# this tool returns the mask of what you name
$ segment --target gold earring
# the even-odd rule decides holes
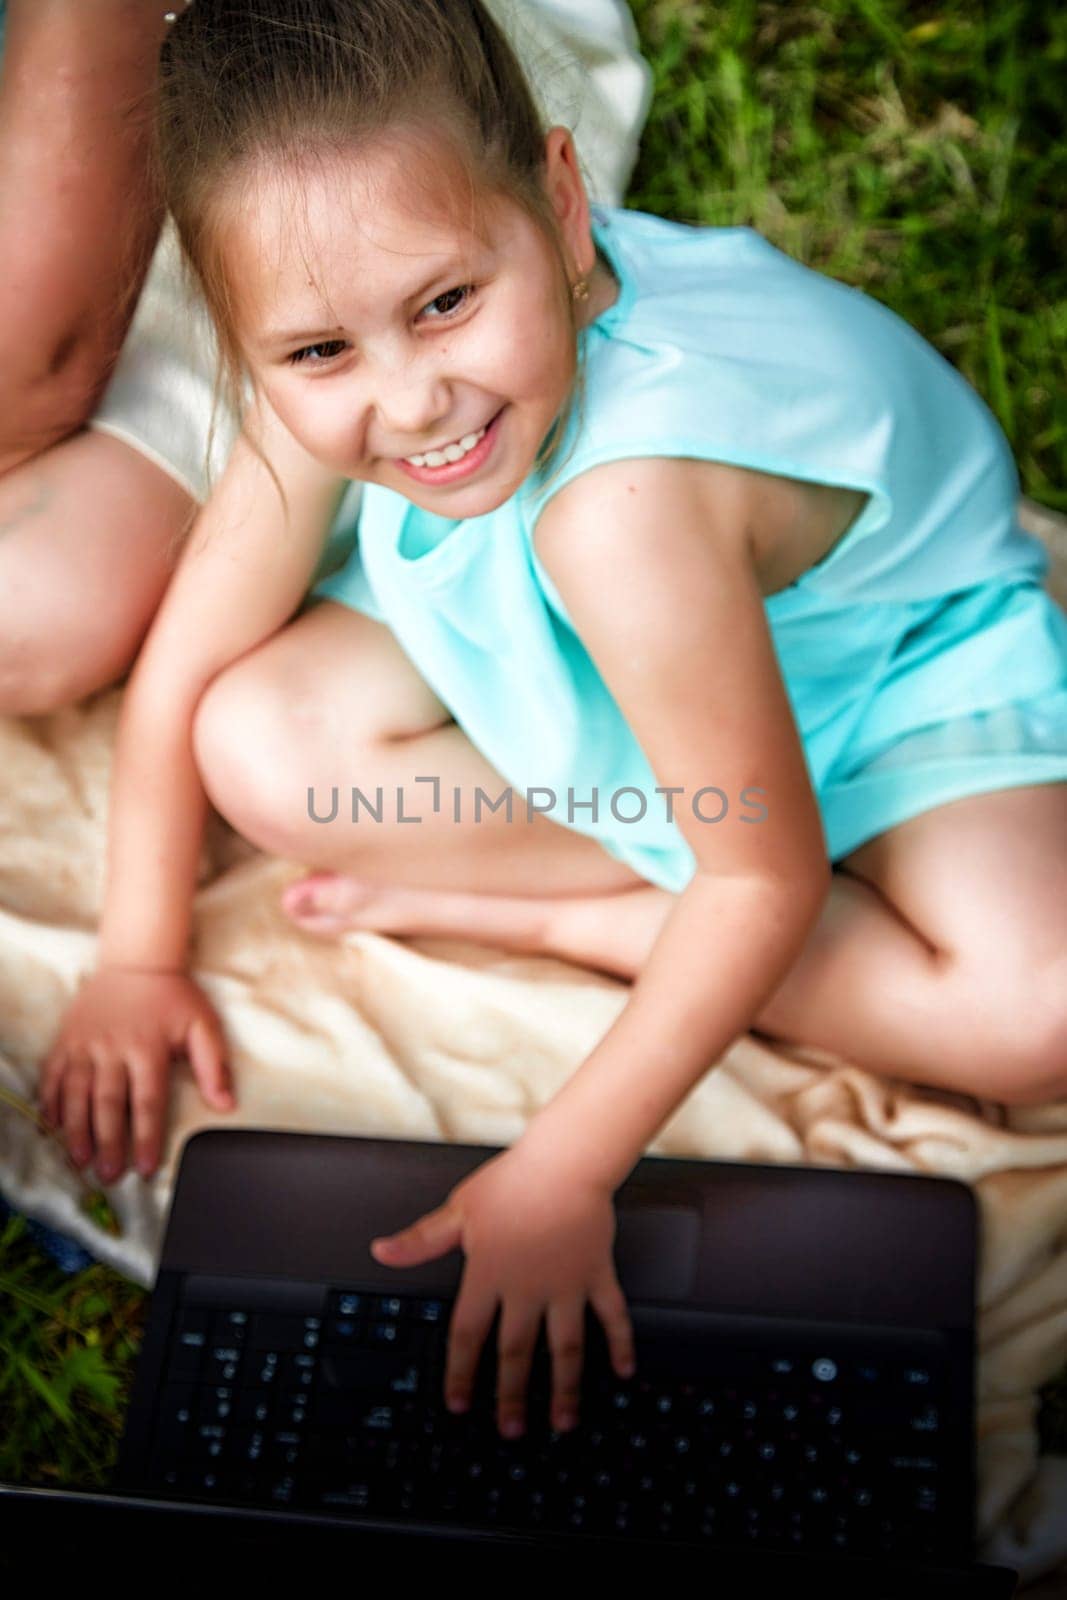
[[[580,277],[572,286],[572,295],[574,300],[580,302],[587,300],[589,297],[589,288],[588,283],[585,277]]]

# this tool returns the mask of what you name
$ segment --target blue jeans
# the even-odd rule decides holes
[[[74,1240],[33,1219],[26,1218],[27,1230],[34,1242],[57,1262],[63,1272],[69,1274],[76,1273],[95,1263],[95,1258]],[[15,1211],[0,1192],[0,1225]]]

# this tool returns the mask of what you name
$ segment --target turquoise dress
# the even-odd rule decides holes
[[[542,508],[571,478],[607,460],[656,456],[715,460],[869,494],[862,513],[829,553],[786,588],[765,598],[765,613],[802,744],[832,863],[890,827],[948,801],[990,790],[1067,780],[1067,619],[1042,587],[1049,552],[1017,525],[1018,475],[1003,433],[975,389],[906,322],[871,297],[801,265],[747,227],[694,228],[626,209],[595,206],[593,237],[620,284],[618,299],[579,335],[588,400],[565,440],[562,471],[533,475],[506,503],[488,515],[457,521],[426,513],[397,493],[372,484],[363,489],[356,543],[343,567],[314,586],[309,599],[331,598],[386,623],[416,668],[506,783],[560,824],[581,830],[650,882],[679,892],[695,870],[694,853],[670,816],[655,775],[535,554],[532,535]],[[703,799],[700,814],[714,818],[722,802]]]

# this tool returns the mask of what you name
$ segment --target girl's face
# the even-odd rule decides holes
[[[296,184],[291,169],[258,178],[226,236],[228,274],[239,295],[239,336],[253,383],[305,450],[339,474],[394,489],[427,510],[455,520],[485,514],[504,502],[528,476],[540,446],[568,395],[575,367],[567,287],[551,242],[515,202],[489,197],[477,228],[456,159],[422,141],[386,136],[356,159],[330,154],[302,168]],[[545,184],[560,224],[569,279],[591,274],[591,298],[580,308],[586,320],[615,299],[618,285],[595,255],[584,189],[568,131],[553,128],[546,141]]]

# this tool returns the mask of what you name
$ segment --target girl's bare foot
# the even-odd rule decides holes
[[[306,932],[331,937],[359,929],[402,935],[452,936],[513,950],[532,951],[542,948],[548,916],[554,902],[528,898],[453,892],[375,884],[346,874],[318,871],[290,885],[281,895],[282,908],[292,921]]]

